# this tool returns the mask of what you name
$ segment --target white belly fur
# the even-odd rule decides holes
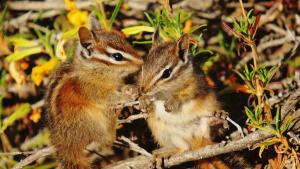
[[[199,138],[200,137],[209,138],[209,131],[208,120],[207,116],[211,115],[212,112],[205,110],[198,112],[193,112],[196,102],[192,101],[185,103],[182,107],[181,112],[172,112],[170,113],[165,111],[164,101],[155,101],[154,103],[155,109],[153,113],[148,120],[150,127],[154,136],[160,145],[164,147],[175,147],[184,150],[190,149],[190,145],[189,145],[188,141],[195,137]]]

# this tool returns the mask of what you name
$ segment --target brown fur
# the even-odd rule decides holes
[[[125,86],[123,79],[129,74],[137,71],[143,62],[130,45],[121,37],[114,33],[95,31],[93,36],[86,36],[90,31],[82,27],[83,32],[79,36],[82,44],[91,41],[97,46],[92,49],[105,55],[105,50],[107,46],[120,50],[131,55],[136,60],[129,60],[123,65],[104,64],[99,58],[84,58],[79,49],[72,60],[62,64],[52,76],[47,94],[48,112],[49,119],[50,137],[52,143],[56,148],[58,158],[60,162],[60,166],[65,169],[88,169],[92,167],[83,152],[88,144],[95,142],[102,148],[110,148],[116,137],[116,123],[119,111],[115,108],[118,103],[129,101],[128,98],[120,93],[121,88]]]

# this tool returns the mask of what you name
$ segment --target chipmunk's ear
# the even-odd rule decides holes
[[[89,16],[88,20],[89,26],[89,28],[93,31],[100,31],[101,29],[101,27],[98,19],[95,14],[91,13]]]
[[[153,34],[152,37],[152,41],[153,45],[157,45],[161,43],[160,35],[159,30],[159,28],[157,28]]]
[[[189,44],[189,35],[187,34],[183,34],[185,35],[182,35],[180,39],[178,41],[176,47],[176,52],[177,52],[180,59],[185,63],[189,62],[188,61]]]
[[[87,28],[85,27],[80,27],[78,31],[79,41],[80,39],[80,43],[84,48],[85,46],[85,48],[93,43],[93,38],[94,40],[92,32]]]

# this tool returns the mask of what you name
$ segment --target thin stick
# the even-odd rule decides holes
[[[242,129],[241,126],[231,119],[232,118],[226,117],[227,122],[228,121],[235,126],[240,134],[241,134],[242,138],[244,138],[245,137]]]
[[[245,20],[247,19],[246,14],[244,8],[243,2],[244,1],[240,0],[239,1],[242,11],[243,16]]]
[[[54,153],[55,151],[55,150],[54,146],[50,146],[52,147],[46,147],[48,148],[41,149],[37,151],[33,154],[32,154],[26,158],[22,160],[13,167],[12,169],[21,169],[25,166],[33,162],[42,157],[44,157]]]
[[[148,115],[147,113],[142,113],[138,114],[132,115],[125,119],[119,120],[118,121],[119,124],[128,123],[130,123],[135,120],[140,119],[145,119],[149,116]]]
[[[120,140],[122,140],[129,144],[130,149],[134,151],[139,153],[148,157],[152,157],[152,154],[148,152],[144,149],[139,146],[135,143],[131,141],[131,140],[124,136],[122,136],[121,135]]]

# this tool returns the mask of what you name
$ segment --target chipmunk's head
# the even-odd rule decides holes
[[[189,49],[189,36],[185,33],[178,41],[168,42],[160,42],[159,36],[159,32],[157,30],[153,36],[153,45],[149,52],[149,54],[145,57],[143,66],[141,71],[139,75],[139,84],[143,93],[155,95],[161,93],[168,93],[170,94],[179,87],[180,84],[183,84],[182,81],[186,81],[189,76],[193,73],[191,59],[188,53]]]
[[[120,76],[126,75],[129,73],[135,72],[139,69],[143,62],[141,58],[138,54],[133,48],[125,39],[122,35],[115,32],[106,32],[102,30],[97,19],[92,15],[90,15],[89,20],[90,26],[91,28],[89,29],[85,27],[80,27],[78,33],[80,44],[80,50],[77,55],[79,55],[80,62],[83,62],[83,64],[92,69],[97,70],[97,68],[101,68],[105,67],[110,71],[120,73]]]

